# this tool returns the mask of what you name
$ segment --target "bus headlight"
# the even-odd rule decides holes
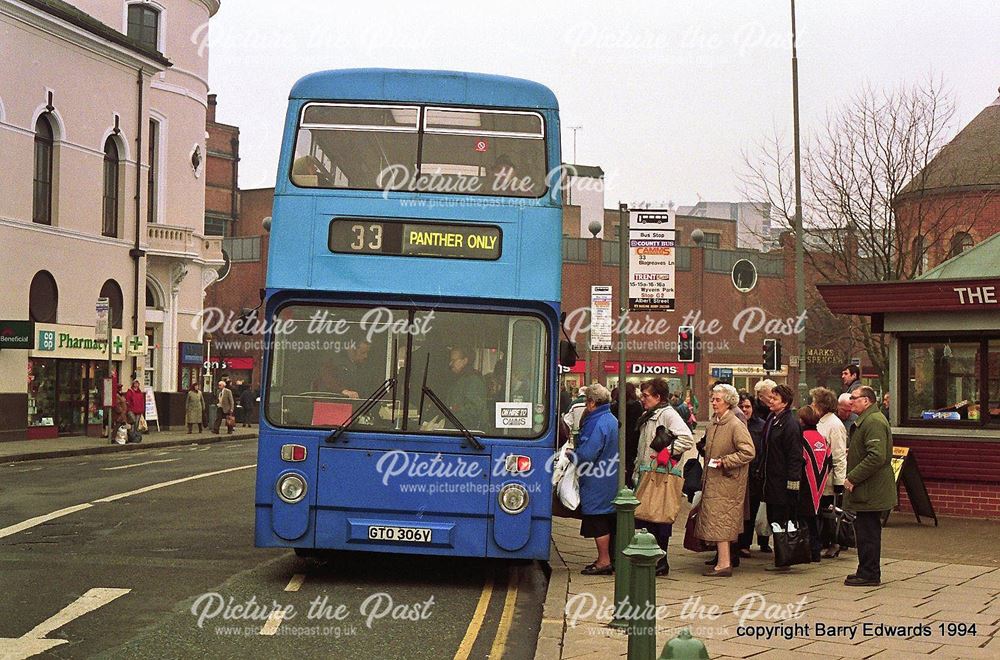
[[[528,492],[522,484],[511,483],[502,487],[499,493],[498,499],[501,509],[509,514],[516,514],[525,510],[529,502],[529,497]]]
[[[294,504],[302,500],[306,493],[306,483],[302,477],[294,473],[288,473],[279,478],[276,488],[277,493],[280,499],[289,504]]]

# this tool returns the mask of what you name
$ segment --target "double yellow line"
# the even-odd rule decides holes
[[[504,653],[513,618],[518,590],[516,571],[508,571],[508,579],[506,595],[496,635],[490,650],[489,657],[493,660],[500,660]],[[455,655],[453,660],[467,660],[482,628],[494,587],[494,579],[491,574],[485,581],[473,615],[464,637]]]

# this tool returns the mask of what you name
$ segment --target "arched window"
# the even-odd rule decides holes
[[[48,272],[43,270],[36,273],[31,282],[29,294],[29,320],[39,323],[57,323],[58,291],[54,277]]]
[[[959,255],[971,248],[975,244],[970,234],[966,232],[958,232],[952,237],[950,247],[949,258]]]
[[[146,4],[137,3],[128,6],[127,36],[154,50],[158,50],[159,11]]]
[[[123,295],[120,287],[115,280],[107,280],[102,287],[100,293],[100,297],[109,299],[110,317],[111,324],[113,328],[122,329],[123,309]]]
[[[927,249],[925,245],[923,236],[919,235],[913,239],[911,253],[915,269],[914,272],[915,275],[921,275],[926,271],[929,264],[929,257]]]
[[[103,190],[103,222],[102,235],[110,237],[118,237],[118,208],[119,186],[119,154],[118,149],[113,138],[109,137],[106,141],[104,147]]]
[[[37,119],[35,127],[34,148],[33,209],[32,214],[33,222],[48,225],[52,225],[52,190],[53,168],[53,131],[48,117],[44,114]]]

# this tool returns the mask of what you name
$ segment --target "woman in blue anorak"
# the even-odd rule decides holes
[[[615,532],[615,512],[611,501],[616,497],[618,456],[618,423],[610,410],[611,395],[608,389],[596,383],[585,389],[586,410],[581,418],[579,439],[575,450],[580,492],[580,506],[582,517],[581,536],[595,539],[598,553],[598,560],[581,570],[584,575],[612,575],[612,539]]]

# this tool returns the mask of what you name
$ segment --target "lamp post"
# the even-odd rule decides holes
[[[628,597],[632,566],[628,559],[623,553],[634,535],[635,521],[634,512],[639,503],[632,490],[626,486],[625,475],[627,467],[625,459],[626,451],[626,374],[627,340],[626,319],[628,307],[628,229],[627,225],[628,207],[626,203],[619,203],[619,223],[618,228],[619,250],[619,284],[618,297],[619,307],[618,328],[619,348],[618,381],[618,493],[613,502],[616,509],[616,528],[614,562],[615,568],[615,615],[610,625],[616,628],[624,629],[628,627],[628,619],[621,616],[622,606]]]
[[[801,196],[801,174],[797,60],[795,16],[795,1],[791,0],[792,56],[792,85],[793,107],[795,188],[795,233],[796,237],[795,254],[795,277],[797,313],[801,329],[797,338],[798,350],[798,390],[800,403],[807,400],[808,385],[806,381],[806,337],[804,317],[805,312],[804,269],[804,237]]]
[[[704,240],[704,233],[700,228],[696,228],[691,232],[690,237],[694,247],[700,250],[699,259],[700,266],[698,274],[699,285],[698,290],[699,310],[701,314],[707,317],[707,312],[705,309],[704,280],[705,266],[704,262],[705,258],[705,253],[702,244]],[[689,372],[688,377],[688,389],[692,394],[692,407],[694,400],[694,389],[692,386],[692,378]],[[700,358],[700,354],[695,346],[694,350],[696,360]],[[703,371],[699,366],[695,366],[699,371]],[[697,365],[697,361],[693,364]]]

